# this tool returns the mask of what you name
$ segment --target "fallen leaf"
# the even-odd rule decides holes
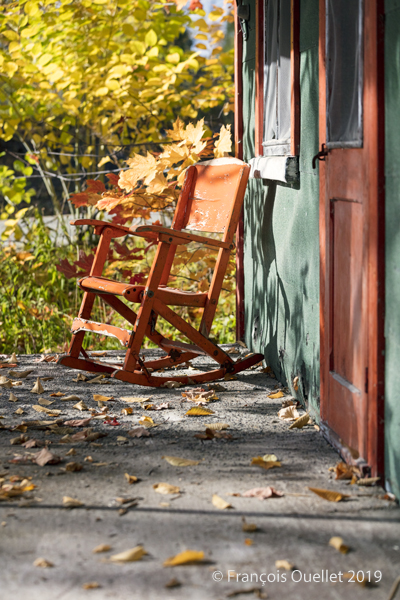
[[[329,541],[329,545],[331,546],[343,554],[347,554],[349,552],[350,548],[346,545],[343,543],[343,539],[342,538],[338,536],[333,536]]]
[[[120,400],[121,400],[128,403],[142,403],[147,402],[150,400],[151,396],[149,397],[121,397]]]
[[[294,564],[289,563],[287,560],[283,559],[284,560],[276,560],[275,563],[275,567],[278,569],[284,569],[290,571],[294,569]]]
[[[81,419],[74,419],[63,422],[65,426],[74,427],[84,427],[90,423],[91,419],[91,417],[87,417],[89,418]]]
[[[40,466],[44,466],[47,464],[57,464],[61,462],[61,457],[58,456],[49,451],[47,448],[43,448],[40,452],[36,454],[34,462]]]
[[[34,386],[31,391],[31,393],[33,393],[40,394],[44,392],[44,389],[42,385],[39,377],[38,377]]]
[[[0,380],[0,387],[2,387],[6,389],[11,389],[13,386],[11,380],[4,377],[1,377]]]
[[[289,427],[289,429],[299,428],[300,429],[304,427],[310,420],[309,414],[305,412],[305,414],[301,416],[292,423]]]
[[[94,553],[100,553],[109,551],[113,548],[109,545],[107,544],[101,544],[97,546],[91,551]]]
[[[267,470],[273,468],[277,467],[281,467],[281,462],[279,461],[266,461],[260,456],[258,457],[253,457],[251,463],[251,465],[255,465],[263,468]]]
[[[174,389],[178,388],[183,387],[183,384],[177,381],[169,381],[159,386],[163,388]]]
[[[201,461],[199,461],[188,459],[178,457],[170,456],[162,456],[161,458],[165,459],[167,462],[173,466],[181,467],[198,465]]]
[[[298,391],[299,385],[299,378],[297,375],[295,378],[294,376],[293,383],[293,387],[295,391]]]
[[[158,424],[154,423],[153,419],[150,417],[146,416],[139,418],[139,424],[147,428],[150,428],[158,426]]]
[[[279,418],[285,420],[294,420],[298,418],[299,418],[299,414],[297,410],[294,405],[290,405],[286,407],[279,410],[278,415]]]
[[[117,444],[118,442],[121,443],[125,443],[129,441],[128,438],[127,438],[123,436],[117,436]]]
[[[62,397],[62,401],[79,401],[81,400],[78,396],[74,395],[70,395],[68,396]]]
[[[284,496],[284,493],[276,490],[273,486],[263,487],[253,488],[247,491],[242,494],[243,497],[253,497],[258,498],[262,500],[274,497],[280,497]]]
[[[128,483],[129,484],[133,484],[138,482],[139,481],[138,477],[131,475],[130,475],[127,473],[125,473],[124,476]]]
[[[253,523],[247,523],[244,517],[242,517],[242,530],[245,532],[255,532],[259,529],[257,525]]]
[[[78,472],[82,470],[83,468],[82,464],[74,462],[70,462],[66,464],[65,469],[68,472]]]
[[[207,416],[215,413],[214,412],[214,411],[205,408],[199,407],[194,407],[190,409],[184,414],[187,416]]]
[[[262,457],[264,461],[269,462],[267,461],[277,462],[278,460],[275,454],[267,454]]]
[[[50,397],[61,397],[65,396],[65,394],[61,392],[55,392],[57,393],[52,393],[51,392]]]
[[[362,478],[358,479],[357,484],[357,485],[362,486],[374,486],[379,482],[381,478],[379,477],[371,477],[367,478]]]
[[[76,455],[76,450],[73,448],[71,448],[66,454],[65,456],[69,456]]]
[[[360,476],[360,472],[358,468],[352,465],[348,465],[343,462],[339,462],[333,469],[336,474],[335,480],[343,480],[352,479],[354,475]]]
[[[25,411],[21,408],[18,408],[15,412],[14,414],[18,414],[19,415],[24,414]]]
[[[35,439],[30,439],[23,444],[22,444],[24,448],[28,449],[31,448],[43,446],[45,444],[43,441]]]
[[[166,567],[170,567],[201,562],[204,560],[204,552],[202,551],[186,550],[174,556],[170,557],[164,561],[163,566]]]
[[[245,545],[249,546],[253,545],[254,541],[250,538],[245,538],[244,542],[245,544]]]
[[[94,383],[100,383],[106,376],[105,374],[101,374],[89,380],[87,380],[87,383],[91,384]]]
[[[153,489],[158,493],[166,495],[169,494],[179,494],[180,492],[180,488],[167,483],[158,483],[153,485]]]
[[[157,411],[171,408],[170,404],[167,402],[165,402],[158,405],[154,404],[152,404],[144,405],[144,409],[147,410],[152,410]]]
[[[50,416],[58,416],[61,414],[61,410],[53,409],[49,409],[44,406],[36,405],[32,405],[32,408],[37,412],[45,413]]]
[[[204,425],[206,429],[209,429],[215,431],[219,431],[227,429],[231,426],[230,425],[226,423],[213,423],[211,424],[206,424]]]
[[[279,391],[269,394],[267,397],[272,399],[276,399],[280,398],[284,396],[284,393],[280,390]]]
[[[84,503],[78,500],[71,497],[65,496],[64,495],[62,502],[64,507],[67,508],[74,508],[82,506],[84,506]]]
[[[93,399],[98,402],[104,402],[109,401],[114,399],[114,397],[113,396],[109,397],[97,394],[93,394]]]
[[[38,558],[33,562],[33,566],[38,567],[45,568],[49,568],[54,566],[55,565],[51,562],[44,558]]]
[[[215,494],[212,497],[212,504],[217,508],[222,510],[230,508],[233,508],[232,505],[227,502],[222,498]]]
[[[33,369],[28,369],[28,370],[17,372],[19,371],[14,371],[10,370],[9,372],[9,376],[11,377],[18,378],[25,378],[31,373],[35,370]]]
[[[133,409],[130,407],[126,408],[125,408],[121,410],[121,414],[123,414],[125,416],[133,414]]]
[[[18,398],[12,393],[14,392],[10,392],[9,400],[10,402],[14,402],[18,401]]]
[[[95,357],[103,357],[108,355],[107,351],[92,351],[90,354],[90,356]]]
[[[28,441],[29,440],[28,436],[23,435],[25,434],[20,434],[19,436],[11,439],[10,442],[11,445],[19,445],[24,443]]]
[[[282,408],[285,408],[291,406],[296,406],[296,402],[291,399],[286,399],[282,401]]]
[[[53,404],[54,402],[55,401],[51,401],[44,398],[40,398],[39,397],[38,402],[41,406],[49,406]]]
[[[195,388],[186,392],[182,392],[182,396],[188,400],[197,403],[206,403],[212,400],[218,400],[218,398],[215,394],[214,390],[205,391],[203,388]]]
[[[78,410],[81,411],[87,411],[89,410],[86,404],[81,400],[81,401],[74,405],[73,408]]]
[[[151,435],[149,431],[144,427],[137,427],[127,432],[127,434],[131,437],[138,437],[136,438],[145,437],[150,437]]]
[[[172,588],[179,587],[182,585],[180,581],[175,578],[173,578],[165,584],[165,588]]]
[[[87,582],[82,585],[82,588],[86,590],[89,589],[94,589],[101,588],[101,585],[97,582]]]
[[[230,373],[226,373],[224,377],[224,380],[227,381],[231,381],[236,380],[238,379],[236,375]]]
[[[83,381],[87,381],[88,379],[84,374],[80,373],[78,373],[77,378],[72,381],[76,382]]]
[[[340,493],[335,491],[329,490],[310,487],[308,489],[322,498],[329,501],[334,502],[338,502],[346,498],[350,497],[350,495]]]
[[[113,555],[108,559],[112,562],[131,562],[140,560],[148,553],[144,550],[144,546],[139,545],[138,546],[115,555]]]

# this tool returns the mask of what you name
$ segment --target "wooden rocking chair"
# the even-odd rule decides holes
[[[84,290],[80,311],[72,326],[72,339],[68,354],[61,356],[58,363],[65,366],[89,371],[109,373],[114,378],[140,385],[159,387],[170,381],[176,381],[186,385],[207,382],[222,378],[228,373],[237,373],[264,359],[262,354],[254,354],[236,362],[222,349],[208,338],[211,328],[231,251],[234,247],[233,239],[242,206],[250,169],[248,165],[234,158],[223,158],[198,163],[188,168],[171,227],[153,226],[140,226],[132,229],[107,222],[85,219],[74,221],[73,225],[92,225],[100,238],[90,275],[82,278],[77,284]],[[112,239],[128,235],[138,236],[157,241],[157,250],[146,285],[124,284],[102,277],[102,273]],[[211,283],[208,292],[187,292],[167,287],[171,269],[177,246],[186,245],[192,242],[200,242],[210,248],[218,249],[218,255]],[[85,332],[115,336],[127,349],[123,366],[100,361],[88,356],[82,345]],[[156,375],[158,370],[183,363],[200,355],[207,355],[217,362],[217,369],[195,375],[167,376]],[[110,325],[89,320],[96,295],[100,297],[133,326],[131,331]],[[204,308],[198,331],[171,309],[168,305],[198,307]],[[158,316],[164,318],[192,342],[191,344],[169,340],[155,329]],[[145,336],[167,353],[164,357],[146,361],[139,354]],[[223,241],[194,234],[184,229],[208,232],[223,232]],[[127,306],[119,297],[140,305],[137,313]]]

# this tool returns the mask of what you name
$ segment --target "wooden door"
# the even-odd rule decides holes
[[[319,81],[320,89],[319,132],[322,151],[320,158],[320,231],[321,371],[321,424],[324,433],[349,462],[357,461],[376,473],[382,473],[383,379],[383,209],[383,60],[380,26],[380,2],[375,0],[320,0],[320,46]]]

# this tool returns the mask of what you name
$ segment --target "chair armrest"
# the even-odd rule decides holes
[[[160,241],[172,243],[178,245],[184,245],[193,242],[197,242],[211,247],[232,249],[234,244],[229,244],[215,239],[186,232],[154,225],[150,225],[148,226],[140,226],[135,229],[135,233],[156,233]]]
[[[91,219],[79,219],[74,221],[70,221],[70,224],[74,226],[89,225],[94,227],[96,234],[100,235],[103,229],[107,227],[112,230],[112,238],[121,237],[128,235],[135,235],[149,239],[157,239],[157,234],[151,232],[147,233],[138,233],[135,231],[123,226],[104,221]]]

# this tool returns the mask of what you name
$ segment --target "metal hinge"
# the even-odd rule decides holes
[[[317,160],[321,161],[325,161],[325,158],[328,154],[329,150],[327,149],[325,144],[323,143],[321,146],[321,151],[319,152],[313,157],[312,162],[312,168],[315,169],[316,167],[316,162]]]

